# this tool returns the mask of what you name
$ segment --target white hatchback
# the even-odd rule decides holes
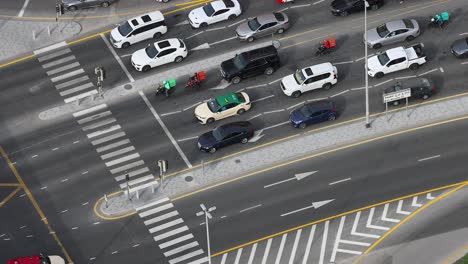
[[[188,18],[190,25],[194,28],[204,27],[211,24],[230,19],[233,19],[242,14],[241,6],[237,0],[218,0],[207,4],[205,6],[197,8],[193,10],[189,13]]]
[[[330,89],[333,85],[337,83],[337,68],[328,62],[320,64],[307,67],[301,70],[296,70],[296,72],[283,78],[280,84],[282,90],[285,95],[295,97],[299,97],[302,93],[313,90],[322,88],[326,90]]]
[[[156,42],[153,44],[149,44],[146,48],[139,50],[132,54],[131,58],[131,62],[134,67],[137,71],[141,71],[146,72],[155,67],[163,65],[172,62],[178,63],[188,56],[188,51],[186,45],[181,39],[173,38]]]

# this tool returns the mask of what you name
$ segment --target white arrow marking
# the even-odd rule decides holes
[[[196,47],[191,49],[192,51],[195,50],[207,49],[210,48],[210,44],[206,43],[204,43]]]
[[[313,202],[311,206],[309,206],[299,209],[283,214],[280,216],[285,216],[298,212],[312,208],[318,209],[318,208],[331,202],[335,200],[336,199],[329,199],[331,200],[326,200],[317,202]]]
[[[178,26],[185,25],[189,24],[189,21],[188,20],[184,20],[184,21],[178,23],[173,26]]]
[[[252,143],[258,141],[260,139],[265,135],[263,133],[262,135],[263,129],[259,130],[254,132],[254,136],[248,140]]]
[[[290,178],[277,182],[264,186],[264,188],[266,188],[280,184],[286,182],[294,180],[298,180],[298,181],[303,179],[319,171],[311,171],[313,172],[308,172],[295,174],[295,176],[291,178]],[[258,134],[262,134],[261,133],[263,130],[264,129],[260,130]]]

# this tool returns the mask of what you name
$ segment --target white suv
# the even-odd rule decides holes
[[[189,13],[188,18],[190,25],[194,28],[206,27],[208,25],[216,23],[222,21],[235,18],[239,16],[242,12],[240,4],[237,0],[218,0],[207,4],[202,7],[197,8],[193,10]]]
[[[322,88],[327,90],[337,83],[337,68],[330,63],[329,62],[307,67],[301,70],[296,70],[296,72],[283,78],[280,84],[282,90],[285,95],[295,97],[299,97],[302,93],[316,89]]]
[[[159,11],[156,11],[149,13],[136,17],[130,19],[123,24],[112,30],[110,36],[110,40],[112,44],[115,48],[127,48],[131,45],[144,40],[152,38],[158,38],[167,32],[167,26],[166,26],[163,14]]]
[[[155,67],[163,65],[172,62],[180,63],[187,55],[189,53],[185,44],[182,40],[175,38],[159,41],[153,44],[149,44],[146,48],[138,50],[132,54],[131,58],[131,62],[134,67],[137,71],[141,71],[146,72]]]

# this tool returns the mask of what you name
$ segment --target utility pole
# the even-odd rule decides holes
[[[58,22],[59,15],[60,16],[62,16],[65,12],[65,10],[63,4],[56,3],[56,22]]]
[[[208,263],[211,264],[211,256],[210,243],[209,226],[209,222],[208,224],[209,219],[212,219],[211,211],[212,212],[217,209],[216,208],[215,206],[211,207],[208,210],[204,204],[200,204],[202,211],[196,213],[197,216],[200,216],[205,215],[206,234],[207,237]]]
[[[161,187],[162,186],[164,189],[163,185],[164,175],[167,171],[168,167],[168,161],[166,160],[158,160],[158,166],[160,171],[159,175]]]
[[[366,115],[365,127],[368,128],[371,126],[369,118],[369,105],[368,76],[368,57],[367,36],[367,8],[369,7],[369,3],[365,0],[363,0],[364,2],[364,17],[365,15],[364,24],[364,28],[365,48],[365,95]]]

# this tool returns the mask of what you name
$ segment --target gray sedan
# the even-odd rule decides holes
[[[80,9],[95,7],[107,7],[112,3],[116,1],[117,0],[62,0],[63,5],[66,10],[73,11]]]
[[[416,20],[412,19],[403,19],[385,23],[375,28],[368,30],[367,35],[367,44],[369,47],[377,49],[382,47],[382,46],[396,43],[404,41],[411,41],[417,37],[420,33],[420,29],[418,24]]]
[[[236,32],[237,36],[240,40],[252,42],[255,39],[261,37],[270,35],[274,33],[282,33],[289,28],[288,18],[286,14],[282,12],[273,12],[275,13],[264,14],[254,18],[242,23],[237,27]]]
[[[466,38],[460,39],[454,42],[451,47],[451,51],[454,56],[458,58],[468,58],[468,37]]]

